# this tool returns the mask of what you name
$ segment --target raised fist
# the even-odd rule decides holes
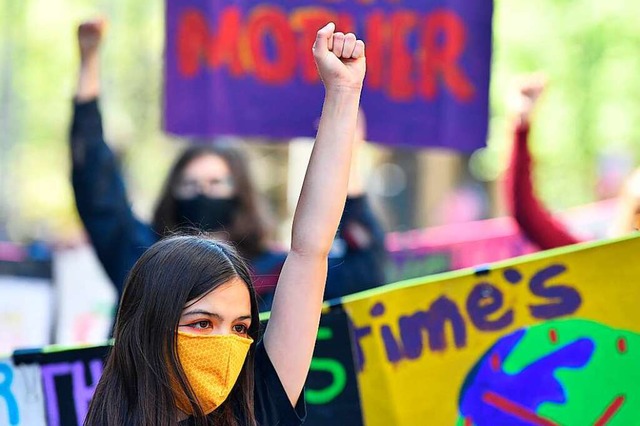
[[[522,78],[517,87],[510,102],[514,113],[518,115],[519,119],[523,122],[528,122],[537,102],[537,101],[542,94],[546,86],[546,77],[542,74],[534,74]]]
[[[85,60],[94,55],[96,55],[99,49],[103,34],[106,27],[106,21],[102,19],[96,19],[98,20],[86,21],[80,24],[78,28],[78,40],[80,51],[81,60]]]
[[[327,90],[336,89],[348,89],[361,90],[366,70],[365,55],[365,46],[363,41],[357,39],[355,35],[351,33],[346,34],[335,32],[335,23],[329,23],[319,30],[313,48],[314,58],[321,78]]]

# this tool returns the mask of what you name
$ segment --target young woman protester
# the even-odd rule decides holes
[[[365,70],[364,43],[352,34],[336,33],[334,24],[329,23],[317,33],[313,54],[325,88],[325,98],[316,140],[294,217],[291,248],[281,272],[274,300],[272,313],[263,337],[260,336],[257,304],[248,269],[235,250],[226,244],[194,236],[170,237],[151,246],[136,263],[128,276],[115,326],[115,341],[91,404],[85,425],[130,425],[301,425],[305,412],[302,391],[310,364],[318,327],[327,270],[327,259],[345,202],[359,101]]]
[[[187,227],[218,233],[233,245],[249,263],[259,297],[261,311],[270,309],[275,285],[287,253],[274,247],[268,240],[270,232],[260,208],[258,196],[251,179],[246,158],[239,149],[229,146],[196,145],[186,149],[173,165],[159,199],[151,224],[143,223],[134,216],[127,198],[126,189],[116,159],[104,140],[101,117],[97,100],[100,94],[100,48],[105,26],[104,20],[83,22],[79,27],[80,67],[78,84],[75,96],[71,141],[74,192],[79,213],[102,265],[121,296],[125,277],[135,262],[147,248],[160,239]],[[326,298],[334,298],[384,284],[384,231],[370,207],[359,180],[351,178],[345,208],[329,261]]]

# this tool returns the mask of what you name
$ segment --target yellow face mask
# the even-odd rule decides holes
[[[235,384],[244,364],[248,351],[253,340],[235,335],[196,335],[178,331],[177,342],[177,351],[182,368],[198,402],[205,414],[211,413],[225,401]],[[190,403],[186,395],[179,387],[174,385],[174,391],[179,409],[189,415],[194,414]]]

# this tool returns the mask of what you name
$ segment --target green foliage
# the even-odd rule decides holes
[[[102,105],[106,134],[111,146],[123,156],[123,163],[128,182],[129,195],[136,209],[144,213],[149,211],[177,148],[161,131],[160,120],[164,6],[162,2],[133,2],[121,0],[104,1],[99,4],[85,0],[23,0],[19,1],[3,0],[0,7],[0,56],[0,73],[4,77],[0,82],[0,127],[5,155],[0,158],[0,169],[4,179],[0,181],[0,220],[6,220],[11,236],[17,239],[54,234],[59,235],[79,230],[70,180],[68,136],[78,64],[76,29],[81,20],[103,15],[110,21],[103,51]]]
[[[598,158],[604,153],[613,150],[623,150],[635,157],[639,151],[640,128],[637,124],[640,113],[640,78],[636,75],[640,61],[638,17],[640,3],[623,0],[539,0],[534,2],[523,0],[499,0],[496,4],[494,23],[494,58],[491,96],[493,109],[487,162],[504,166],[510,143],[509,124],[505,102],[515,76],[536,71],[545,72],[549,79],[549,88],[541,100],[534,122],[531,147],[536,159],[536,185],[543,199],[553,208],[562,208],[594,200]]]

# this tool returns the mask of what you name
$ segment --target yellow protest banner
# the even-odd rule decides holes
[[[640,276],[640,237],[630,237],[614,241],[586,244],[536,254],[479,268],[408,281],[343,299],[342,303],[353,324],[362,408],[367,426],[410,425],[569,425],[640,424]]]

